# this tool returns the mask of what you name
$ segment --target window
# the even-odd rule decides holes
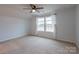
[[[46,17],[46,31],[49,32],[54,32],[55,28],[56,21],[55,16],[56,15],[52,15],[54,16]]]
[[[50,32],[54,32],[55,30],[56,18],[55,19],[56,16],[54,14],[53,16],[45,17],[41,17],[37,18],[37,31],[43,31]]]
[[[44,31],[44,18],[37,18],[37,31]]]

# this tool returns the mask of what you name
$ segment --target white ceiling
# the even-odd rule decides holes
[[[25,18],[30,16],[33,15],[43,15],[53,12],[55,13],[56,10],[63,8],[71,7],[75,5],[69,5],[65,4],[67,5],[59,4],[39,4],[35,6],[39,7],[37,6],[41,7],[44,7],[44,9],[40,10],[39,9],[40,13],[30,13],[29,14],[30,10],[26,10],[22,9],[26,7],[27,8],[31,7],[27,4],[19,4],[21,5],[13,4],[14,5],[10,4],[5,5],[7,4],[2,4],[4,5],[0,5],[0,16],[12,16],[21,17]]]

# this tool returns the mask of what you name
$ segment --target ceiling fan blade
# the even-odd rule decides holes
[[[42,7],[37,7],[39,8],[35,8],[38,9],[45,9]]]
[[[41,12],[39,10],[35,10],[39,13]]]
[[[31,10],[31,8],[22,8],[25,10]]]

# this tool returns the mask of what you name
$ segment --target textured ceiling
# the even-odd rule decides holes
[[[44,7],[44,9],[40,10],[39,9],[40,13],[35,12],[37,13],[30,13],[29,14],[30,10],[25,10],[22,8],[27,8],[31,7],[27,4],[20,4],[22,5],[18,4],[19,5],[15,4],[8,4],[10,5],[2,4],[4,5],[0,5],[0,16],[10,16],[23,17],[23,18],[32,16],[33,15],[45,15],[49,13],[54,12],[59,9],[69,7],[75,6],[73,5],[67,5],[59,4],[61,5],[57,4],[38,4],[35,6],[39,7],[37,6],[41,7]]]

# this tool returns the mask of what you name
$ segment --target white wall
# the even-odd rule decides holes
[[[0,16],[0,42],[3,41],[14,38],[19,37],[25,35],[29,34],[28,33],[28,29],[29,31],[28,27],[29,29],[29,20],[28,19],[24,19],[13,17],[4,16]]]
[[[57,26],[56,29],[57,27],[56,31],[57,29],[56,33],[57,37],[56,35],[56,39],[70,42],[75,42],[75,7],[71,7],[73,8],[67,8],[61,9],[57,11],[57,18],[56,16],[57,20]]]
[[[79,48],[79,5],[77,5],[76,8],[76,43]]]

